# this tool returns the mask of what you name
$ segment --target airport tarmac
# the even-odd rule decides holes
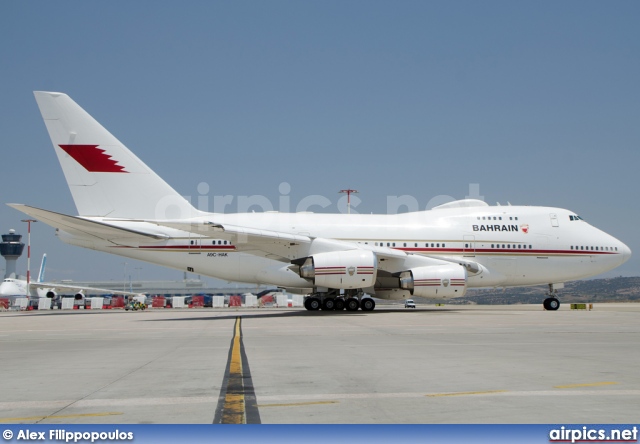
[[[303,309],[161,309],[133,312],[114,310],[83,312],[0,312],[0,423],[211,423],[215,422],[296,423],[637,423],[640,397],[640,304],[595,304],[593,311],[571,310],[565,303],[558,312],[543,311],[541,305],[420,307],[415,310],[380,305],[374,312],[309,312]]]

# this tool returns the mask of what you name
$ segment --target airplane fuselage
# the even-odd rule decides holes
[[[263,213],[212,214],[191,219],[196,223],[213,219],[221,223],[272,231],[339,240],[365,245],[384,247],[436,258],[458,258],[475,262],[483,266],[482,272],[468,276],[468,287],[501,287],[559,283],[596,275],[617,267],[628,258],[630,251],[622,242],[585,222],[573,212],[558,208],[519,206],[484,206],[467,208],[444,208],[427,211],[389,215],[286,213],[271,212]],[[161,228],[172,240],[138,245],[122,245],[60,235],[66,242],[225,280],[274,285],[293,288],[309,288],[309,282],[290,270],[289,263],[243,252],[241,243],[190,235],[167,228]],[[140,222],[109,220],[110,224],[140,230]],[[294,248],[289,259],[297,259]]]

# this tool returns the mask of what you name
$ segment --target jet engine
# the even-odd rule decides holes
[[[465,268],[456,264],[439,265],[419,267],[400,273],[400,288],[410,291],[411,295],[419,297],[435,297],[439,298],[460,297],[466,293],[467,285],[467,273]]]
[[[57,293],[56,292],[52,290],[48,290],[45,296],[48,298],[55,299],[57,295]]]
[[[374,252],[359,250],[347,250],[314,254],[306,258],[299,259],[292,262],[300,266],[299,273],[301,277],[311,281],[316,286],[338,289],[354,289],[370,287],[374,285],[377,272],[377,259]]]

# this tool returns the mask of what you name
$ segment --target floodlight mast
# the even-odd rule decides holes
[[[27,282],[27,297],[29,297],[30,293],[30,249],[31,227],[31,223],[33,222],[34,223],[38,221],[34,219],[25,219],[20,221],[25,222],[28,224],[28,231],[27,254],[27,276],[26,274]]]
[[[350,201],[350,195],[353,194],[357,194],[358,192],[357,190],[351,189],[343,189],[345,190],[340,190],[339,193],[347,194],[348,200],[348,214],[350,214],[350,210],[351,206]]]

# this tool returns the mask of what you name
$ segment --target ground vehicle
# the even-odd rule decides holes
[[[131,301],[125,305],[125,310],[127,311],[131,310],[135,311],[140,310],[144,310],[148,307],[147,306],[146,304],[136,300],[132,301]]]
[[[407,299],[405,302],[405,308],[416,308],[415,302],[411,299]]]

